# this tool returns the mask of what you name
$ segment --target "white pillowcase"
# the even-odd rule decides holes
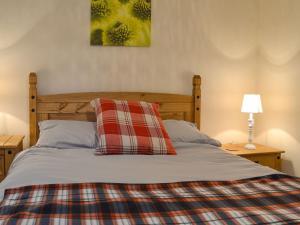
[[[40,135],[36,146],[41,147],[65,148],[69,149],[74,148],[96,148],[97,144],[96,127],[96,122],[77,121],[57,120],[46,120],[39,123]]]
[[[199,131],[196,126],[192,123],[186,121],[180,120],[164,120],[163,122],[167,132],[173,143],[174,142],[178,142],[197,143],[208,144],[213,145],[219,147],[222,145],[219,141],[209,137],[209,136]]]

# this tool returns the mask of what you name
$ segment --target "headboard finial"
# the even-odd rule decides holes
[[[29,74],[29,84],[32,85],[36,85],[37,83],[37,77],[36,73],[32,72]]]
[[[196,86],[200,86],[201,84],[201,76],[199,75],[194,75],[193,80],[193,85]]]

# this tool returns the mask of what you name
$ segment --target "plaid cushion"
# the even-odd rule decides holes
[[[273,175],[264,177],[237,181],[205,182],[185,182],[162,184],[120,184],[98,183],[40,185],[24,187],[6,190],[5,196],[0,206],[0,225],[44,225],[49,224],[54,225],[58,224],[63,225],[72,224],[95,225],[140,225],[144,224],[151,225],[198,225],[202,224],[215,225],[223,225],[228,224],[233,225],[272,224],[276,225],[291,224],[300,224],[300,179],[290,177],[283,175]]]
[[[103,99],[96,99],[91,102],[91,104],[95,109],[97,117],[97,126],[99,145],[95,153],[100,155],[115,154],[134,154],[157,155],[175,155],[176,152],[172,145],[171,141],[164,127],[158,111],[158,105],[156,104],[139,101],[127,101]]]

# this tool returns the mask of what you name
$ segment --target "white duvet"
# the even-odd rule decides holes
[[[262,176],[273,174],[278,172],[269,168],[261,166],[240,157],[229,154],[218,148],[210,145],[183,143],[178,143],[173,145],[176,148],[178,155],[174,156],[125,155],[103,156],[95,156],[92,149],[66,149],[44,148],[32,148],[24,151],[18,155],[12,164],[8,175],[0,185],[0,200],[3,198],[4,190],[8,188],[40,184],[63,183],[99,182],[118,183],[164,183],[184,181],[234,180]]]

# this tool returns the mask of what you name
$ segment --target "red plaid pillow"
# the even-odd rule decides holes
[[[97,119],[97,127],[99,142],[99,146],[96,151],[96,154],[102,155],[121,154],[133,154],[156,155],[176,155],[176,152],[172,145],[171,141],[164,127],[158,111],[158,106],[159,105],[145,102],[101,99],[96,99],[91,102],[91,105],[95,108]]]

